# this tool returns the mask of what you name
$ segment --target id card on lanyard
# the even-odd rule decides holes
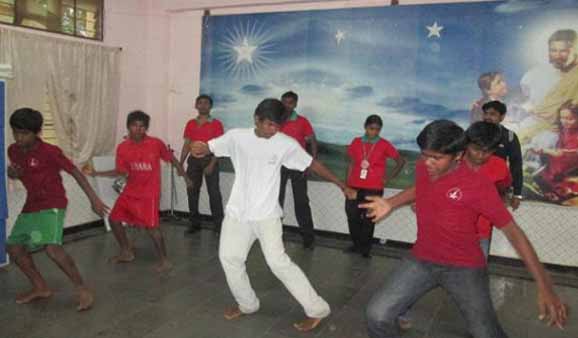
[[[366,152],[365,145],[362,140],[362,160],[360,164],[361,169],[359,178],[363,180],[367,179],[368,173],[370,166],[369,157],[374,149],[377,142],[373,143],[369,151],[370,152]]]

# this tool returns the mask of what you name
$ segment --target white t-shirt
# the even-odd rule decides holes
[[[233,217],[241,221],[256,221],[281,217],[283,213],[278,201],[280,186],[281,166],[296,170],[303,171],[311,165],[313,159],[299,144],[296,140],[280,132],[268,139],[258,137],[253,129],[232,129],[220,137],[211,140],[207,143],[212,153],[219,157],[230,157],[235,171],[235,178],[229,200],[226,209],[227,216]]]

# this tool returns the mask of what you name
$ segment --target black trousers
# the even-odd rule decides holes
[[[212,156],[207,156],[203,158],[195,158],[190,156],[188,160],[188,165],[186,173],[193,183],[192,188],[187,189],[191,225],[194,227],[199,227],[201,220],[198,208],[200,191],[203,181],[203,175],[206,182],[210,205],[211,212],[215,226],[217,231],[220,231],[221,226],[224,216],[222,199],[219,182],[219,167],[217,163],[212,173],[208,175],[204,175],[204,170],[208,165],[212,158]]]
[[[375,190],[359,189],[357,193],[357,200],[346,200],[345,205],[345,209],[347,216],[349,230],[353,245],[363,254],[365,253],[370,254],[375,226],[375,224],[370,219],[366,218],[366,210],[359,208],[359,204],[364,203],[366,196],[383,196],[383,189],[379,190]]]
[[[281,172],[281,184],[279,198],[279,202],[282,208],[284,205],[285,195],[287,182],[290,178],[291,181],[294,198],[295,213],[298,224],[301,230],[301,234],[306,245],[313,243],[314,239],[314,228],[307,190],[307,177],[303,172],[282,167]]]

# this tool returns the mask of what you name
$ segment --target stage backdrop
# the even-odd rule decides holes
[[[578,205],[578,124],[576,115],[566,111],[560,119],[559,108],[568,100],[578,100],[578,67],[576,63],[576,32],[578,28],[578,1],[535,1],[523,1],[386,7],[242,15],[212,16],[205,18],[202,58],[201,89],[215,98],[214,115],[223,121],[227,129],[252,126],[252,114],[258,102],[267,97],[279,97],[284,91],[293,90],[300,95],[298,111],[310,119],[321,144],[321,158],[344,177],[345,173],[345,148],[353,138],[362,134],[364,119],[371,114],[378,114],[385,120],[381,136],[392,142],[410,162],[399,178],[391,183],[394,188],[407,187],[413,180],[413,164],[417,156],[416,135],[430,121],[442,118],[454,120],[465,127],[476,117],[482,104],[491,99],[498,99],[508,103],[509,110],[504,123],[520,136],[525,157],[524,194],[527,198],[566,205]]]
[[[6,179],[5,148],[5,82],[0,79],[0,149],[2,152],[2,156],[0,156],[0,266],[5,264],[7,262],[7,258],[5,250],[6,228],[6,220],[8,216],[7,211]]]

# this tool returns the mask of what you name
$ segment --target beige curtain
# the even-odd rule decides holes
[[[119,49],[77,41],[72,41],[36,34],[9,30],[0,28],[0,63],[12,64],[14,78],[8,81],[8,113],[21,106],[27,106],[42,111],[46,96],[53,115],[58,142],[63,151],[77,163],[87,162],[92,156],[113,153],[114,147],[117,115],[118,111],[120,75],[120,56]]]
[[[12,66],[13,78],[5,80],[7,84],[6,103],[6,126],[8,126],[8,119],[11,112],[18,108],[26,106],[41,111],[43,107],[46,89],[47,79],[47,65],[44,53],[46,43],[44,41],[45,37],[0,28],[0,64],[8,64]],[[6,132],[7,138],[10,143],[13,137],[11,132]]]
[[[77,163],[87,162],[92,156],[110,153],[114,150],[116,125],[118,111],[119,89],[119,69],[120,61],[118,49],[67,41],[52,46],[47,50],[48,70],[48,92],[49,102],[55,121],[59,143],[67,154],[71,154]]]

